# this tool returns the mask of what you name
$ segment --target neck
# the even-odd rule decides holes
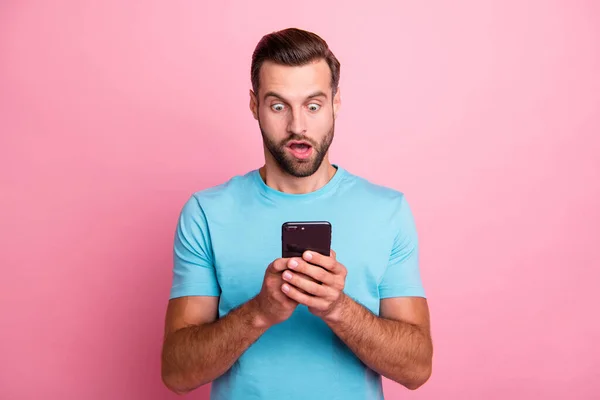
[[[336,173],[336,169],[329,161],[326,157],[317,171],[311,176],[299,178],[290,175],[283,171],[279,166],[272,163],[266,162],[264,166],[259,169],[260,175],[267,186],[279,191],[292,194],[304,194],[316,191],[326,185]]]

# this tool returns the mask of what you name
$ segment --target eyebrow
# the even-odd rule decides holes
[[[284,102],[288,102],[283,96],[273,91],[269,91],[264,95],[264,99],[266,99],[269,97],[274,97],[284,101]],[[323,97],[327,98],[327,95],[322,91],[317,91],[308,96],[307,99],[310,99],[318,97]]]

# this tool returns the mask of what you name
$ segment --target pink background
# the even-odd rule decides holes
[[[431,307],[435,352],[433,377],[415,393],[387,381],[384,388],[389,399],[589,399],[600,397],[600,325],[597,312],[600,257],[600,6],[594,1],[337,2],[140,2],[106,1],[19,2],[4,0],[0,6],[0,372],[0,399],[175,399],[161,384],[159,369],[163,321],[171,276],[171,245],[177,216],[188,195],[262,164],[261,136],[248,108],[250,52],[263,34],[292,25],[315,31],[327,40],[342,63],[342,104],[331,159],[355,173],[406,192],[416,216],[422,244],[422,269]],[[208,385],[188,397],[208,399]]]

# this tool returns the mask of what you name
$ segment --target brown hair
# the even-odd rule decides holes
[[[324,59],[327,63],[331,72],[331,86],[333,95],[337,92],[340,76],[340,64],[323,39],[314,33],[294,28],[289,28],[284,30],[274,32],[263,36],[257,45],[252,55],[251,74],[251,81],[254,92],[258,95],[260,68],[265,61],[270,61],[280,65],[293,66],[301,66],[320,59]]]

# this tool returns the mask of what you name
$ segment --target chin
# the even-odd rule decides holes
[[[284,166],[280,165],[284,171],[290,175],[298,178],[302,178],[312,176],[319,169],[321,165],[316,165],[316,160],[312,159],[310,160],[300,161],[292,160],[288,160]]]

